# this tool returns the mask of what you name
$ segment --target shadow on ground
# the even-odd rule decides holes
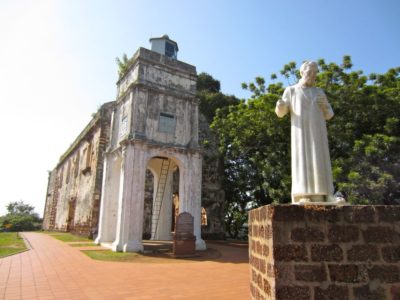
[[[184,258],[184,260],[203,261],[214,261],[224,263],[248,263],[248,243],[241,241],[208,240],[210,241],[206,241],[207,246],[207,250],[203,251],[196,251],[196,256],[194,257]],[[177,259],[173,257],[172,245],[172,241],[144,241],[144,254],[146,255],[166,258]]]
[[[89,247],[84,247],[84,249],[79,249],[89,256],[95,259],[110,261],[114,261],[144,263],[172,263],[195,262],[200,262],[209,261],[223,263],[248,263],[248,244],[242,241],[218,241],[214,240],[206,241],[207,246],[207,250],[201,251],[196,251],[195,257],[177,258],[173,256],[173,241],[155,241],[143,240],[144,252],[140,254],[134,253],[122,253],[113,255],[114,259],[107,255],[103,258],[99,257],[98,251],[110,251],[110,250],[103,248],[94,249]],[[96,251],[98,253],[93,253],[92,251]],[[118,255],[116,259],[114,255]]]

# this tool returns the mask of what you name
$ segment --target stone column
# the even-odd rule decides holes
[[[104,171],[102,189],[102,193],[99,224],[99,234],[95,242],[98,244],[101,243],[109,243],[115,241],[116,230],[118,202],[121,167],[121,158],[119,152],[106,155],[104,163]]]
[[[143,149],[139,146],[129,144],[123,146],[122,154],[122,162],[120,184],[120,192],[118,202],[118,214],[116,238],[111,248],[115,251],[134,252],[143,251],[142,237],[143,221],[144,191],[146,163]]]
[[[161,164],[156,163],[153,161],[152,160],[151,165],[153,172],[153,200],[152,205],[151,224],[151,230],[150,228],[151,234],[151,240],[156,240],[157,233],[154,234],[154,229],[153,227],[155,222],[155,218],[154,209],[156,200],[157,190],[159,179],[160,174],[159,169]]]
[[[185,165],[184,170],[180,170],[180,203],[179,212],[189,212],[194,218],[194,234],[196,237],[196,250],[206,250],[206,245],[204,241],[201,237],[201,202],[202,158],[199,152],[188,153]]]
[[[107,223],[106,217],[107,219],[107,214],[106,203],[108,199],[107,195],[109,190],[109,185],[108,183],[109,179],[108,177],[110,172],[109,171],[109,167],[108,158],[109,154],[106,154],[104,160],[103,178],[102,183],[102,191],[100,207],[99,224],[98,231],[98,235],[95,241],[96,245],[106,241],[108,240],[106,238],[107,234],[106,232],[108,228]]]

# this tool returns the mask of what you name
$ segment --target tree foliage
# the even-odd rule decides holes
[[[220,92],[220,81],[213,78],[210,74],[203,72],[198,75],[197,80],[197,91],[199,92],[203,92],[216,93]]]
[[[198,75],[197,82],[197,95],[200,100],[199,109],[201,113],[205,116],[211,124],[217,110],[231,105],[236,105],[239,101],[235,96],[227,95],[223,94],[220,90],[220,82],[208,74],[203,72]]]
[[[344,56],[341,64],[327,63],[322,58],[318,62],[320,72],[317,78],[317,86],[324,89],[335,113],[335,117],[327,123],[335,187],[342,192],[350,203],[359,204],[400,204],[400,119],[399,115],[400,103],[400,68],[392,68],[384,74],[372,74],[367,76],[361,71],[352,70],[353,65],[350,56]],[[277,78],[276,74],[271,74],[272,83],[267,86],[263,78],[257,76],[254,82],[244,83],[242,87],[252,92],[251,98],[236,105],[218,109],[212,125],[219,138],[220,150],[224,158],[226,179],[226,191],[228,206],[233,207],[237,213],[244,215],[250,206],[257,206],[275,202],[285,203],[290,201],[291,180],[290,169],[290,118],[286,117],[282,119],[277,118],[274,111],[276,102],[282,95],[285,86],[280,82],[274,82]],[[295,62],[289,62],[280,72],[287,84],[293,84],[298,81],[300,74]]]
[[[0,216],[0,229],[6,231],[23,231],[36,230],[40,228],[41,219],[39,218],[38,214],[34,212],[34,207],[28,204],[25,204],[22,200],[17,202],[11,202],[6,206],[8,213],[4,216]]]

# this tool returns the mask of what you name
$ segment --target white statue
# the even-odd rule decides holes
[[[317,63],[305,61],[300,69],[301,78],[297,84],[286,88],[282,97],[277,103],[275,111],[278,117],[284,117],[289,111],[291,118],[291,139],[292,203],[297,204],[303,204],[315,202],[321,203],[328,202],[344,202],[340,200],[337,201],[333,195],[334,190],[333,185],[331,166],[327,136],[326,121],[332,118],[334,114],[332,109],[323,90],[314,86],[318,70]]]

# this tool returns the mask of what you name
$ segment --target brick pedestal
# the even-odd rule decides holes
[[[249,215],[249,244],[251,272],[251,299],[307,300],[313,299],[400,299],[400,206],[325,206],[269,205],[251,211]]]

